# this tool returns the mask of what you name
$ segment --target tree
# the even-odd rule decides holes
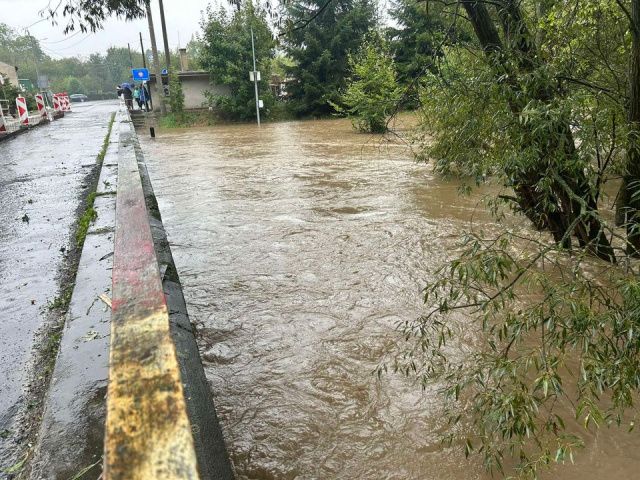
[[[253,28],[257,67],[261,74],[259,89],[267,111],[274,99],[269,88],[270,61],[274,56],[275,42],[266,20],[266,12],[260,8],[254,6],[248,1],[241,4],[241,9],[230,14],[222,7],[217,10],[207,8],[206,17],[202,24],[203,33],[200,39],[203,45],[200,51],[200,65],[211,73],[211,84],[216,85],[227,85],[231,91],[231,96],[208,94],[210,102],[218,106],[225,115],[234,120],[247,120],[255,117],[255,100],[254,85],[249,79],[249,72],[253,70],[250,27]]]
[[[429,313],[401,327],[414,346],[396,357],[394,369],[420,376],[424,386],[438,384],[448,400],[449,440],[462,437],[468,454],[480,453],[489,469],[502,471],[502,460],[510,455],[516,458],[519,474],[534,478],[541,469],[571,457],[580,444],[579,431],[566,415],[566,404],[583,425],[622,424],[640,386],[640,278],[637,264],[625,254],[634,255],[637,230],[639,162],[636,151],[640,130],[640,115],[634,109],[640,76],[640,20],[640,2],[581,0],[575,3],[498,1],[462,1],[458,3],[474,32],[474,41],[445,47],[437,71],[425,74],[422,106],[427,134],[421,159],[433,159],[437,173],[498,184],[504,189],[488,203],[498,220],[506,217],[505,206],[529,219],[535,230],[508,221],[488,234],[472,230],[463,237],[458,256],[439,268],[423,292]],[[603,213],[604,184],[621,173],[627,193],[618,200],[623,213],[619,229]],[[462,342],[456,332],[478,339],[471,349],[463,348],[452,355],[454,344]],[[454,317],[466,312],[464,324]]]
[[[460,22],[452,26],[443,6],[432,2],[428,2],[413,0],[398,0],[392,3],[389,14],[396,22],[396,26],[389,27],[385,32],[388,39],[397,69],[400,82],[404,84],[409,84],[419,77],[427,70],[436,73],[438,60],[443,54],[443,48],[454,43],[459,39],[468,42],[471,38],[472,33],[468,27]]]
[[[378,34],[370,34],[361,47],[357,55],[348,55],[350,75],[347,79],[348,86],[341,98],[342,103],[347,106],[333,105],[339,113],[344,113],[353,118],[354,127],[362,132],[383,133],[387,131],[387,121],[395,111],[401,92],[396,80],[395,66],[391,59],[386,43]]]
[[[87,89],[79,79],[75,77],[68,77],[64,80],[63,84],[63,91],[73,94],[76,93],[81,93],[85,94],[88,93]]]
[[[200,70],[202,67],[199,60],[201,50],[203,46],[201,42],[195,38],[195,36],[190,39],[186,46],[189,63],[189,70]]]
[[[181,121],[184,119],[184,109],[185,99],[183,90],[176,70],[172,69],[169,74],[169,89],[171,94],[168,100],[171,109],[171,113]]]
[[[283,44],[286,53],[295,64],[287,71],[287,75],[298,80],[288,86],[288,92],[293,100],[297,102],[297,114],[302,115],[325,115],[335,112],[329,101],[337,105],[340,101],[339,90],[345,89],[348,72],[348,53],[358,51],[364,35],[370,30],[376,28],[376,17],[375,4],[367,0],[334,0],[328,3],[324,0],[293,0],[283,5],[282,14],[286,28]]]
[[[4,62],[18,67],[18,74],[20,78],[28,78],[36,85],[36,74],[34,57],[40,63],[50,59],[42,50],[37,39],[29,35],[20,35],[13,29],[6,24],[0,23],[0,58]]]
[[[83,32],[89,31],[94,32],[102,28],[102,26],[106,19],[113,15],[126,20],[131,20],[139,18],[144,18],[146,15],[146,6],[150,0],[66,0],[63,7],[63,2],[51,3],[42,13],[47,15],[55,22],[60,15],[68,21],[65,30],[65,34],[78,28]]]

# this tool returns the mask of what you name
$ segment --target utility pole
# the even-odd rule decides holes
[[[150,3],[146,3],[146,10],[152,46],[152,52],[154,59],[154,63],[156,78],[156,91],[157,101],[160,106],[161,115],[166,117],[166,108],[164,100],[164,91],[162,81],[161,70],[158,55],[151,10]]]
[[[139,33],[140,37],[140,41],[142,56],[143,64],[143,68],[147,69],[145,54],[145,52],[143,44],[142,35],[140,31]]]
[[[260,127],[260,111],[258,89],[258,73],[256,69],[256,62],[254,42],[254,38],[252,26],[250,28],[251,32],[251,36],[253,59],[253,70],[255,93],[256,111],[257,119],[257,123]]]
[[[133,66],[132,57],[130,43],[128,43],[128,50],[130,62],[131,69],[133,69]]]
[[[40,79],[40,74],[38,66],[37,58],[34,39],[30,34],[29,30],[26,30],[27,34],[31,41],[32,53],[34,58],[34,62],[36,73],[37,78],[36,85],[39,89],[38,83]]]
[[[167,74],[169,73],[170,65],[170,52],[168,42],[167,31],[166,27],[164,9],[163,4],[163,0],[158,0],[159,4],[161,23],[162,30],[164,47],[165,59]]]

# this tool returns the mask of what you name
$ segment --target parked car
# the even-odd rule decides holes
[[[69,97],[72,102],[84,102],[89,100],[89,97],[83,94],[73,94]]]

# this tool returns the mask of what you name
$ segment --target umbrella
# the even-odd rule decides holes
[[[121,87],[124,88],[132,88],[132,84],[127,82],[125,82],[121,84]]]

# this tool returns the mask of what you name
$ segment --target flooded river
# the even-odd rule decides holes
[[[442,402],[433,389],[423,392],[414,381],[392,373],[379,380],[372,372],[401,339],[395,326],[422,314],[420,291],[433,268],[446,259],[472,217],[476,223],[490,220],[477,209],[478,198],[459,198],[455,186],[431,175],[429,167],[414,163],[408,150],[400,144],[380,145],[377,140],[352,132],[349,121],[329,120],[262,125],[224,126],[199,129],[162,131],[156,139],[141,138],[147,163],[183,286],[191,320],[199,325],[201,353],[236,474],[241,479],[491,479],[478,462],[468,461],[458,449],[440,449],[438,434],[442,428]],[[636,478],[640,467],[640,439],[619,431],[607,431],[587,436],[588,451],[577,455],[577,466],[564,468],[550,477],[571,479]]]

